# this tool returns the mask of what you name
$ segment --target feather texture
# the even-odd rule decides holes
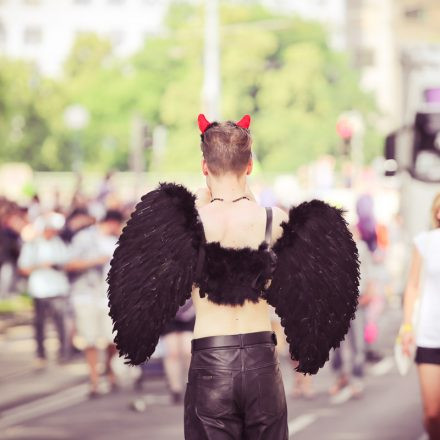
[[[203,231],[195,206],[195,196],[183,186],[171,183],[160,183],[158,188],[144,195],[136,206],[118,241],[107,277],[108,287],[109,313],[113,321],[113,329],[116,333],[114,340],[121,356],[125,357],[127,364],[137,365],[149,359],[153,353],[165,324],[174,317],[179,307],[190,297],[198,251],[203,235]]]
[[[257,249],[246,247],[238,249],[234,248],[222,247],[219,242],[210,242],[205,244],[205,261],[201,275],[196,281],[201,298],[207,295],[209,300],[217,304],[230,305],[243,305],[246,299],[256,304],[260,299],[266,283],[272,275],[276,262],[275,254],[268,248],[268,244],[264,240]]]
[[[312,200],[290,209],[288,222],[282,222],[283,234],[272,246],[278,260],[271,284],[265,296],[281,319],[292,359],[300,361],[295,370],[305,373],[315,374],[329,358],[330,348],[336,348],[345,337],[351,321],[354,317],[358,302],[359,270],[359,262],[357,248],[340,209],[331,206],[320,200]]]
[[[116,334],[114,340],[121,356],[125,357],[127,364],[136,365],[148,360],[155,350],[159,337],[167,323],[190,296],[193,285],[198,285],[201,296],[217,304],[242,305],[246,299],[255,302],[264,297],[274,307],[283,325],[292,359],[300,361],[296,371],[313,374],[328,360],[330,349],[338,346],[347,332],[358,303],[359,265],[357,249],[343,217],[343,211],[318,200],[304,203],[290,210],[288,221],[282,223],[283,233],[270,250],[263,241],[257,249],[245,248],[223,248],[219,242],[206,242],[203,226],[195,205],[196,196],[183,186],[173,183],[160,183],[158,188],[144,195],[136,206],[119,239],[107,277],[110,314]],[[205,256],[201,272],[196,280],[196,269],[201,246]],[[272,279],[270,286],[266,288],[268,279]]]

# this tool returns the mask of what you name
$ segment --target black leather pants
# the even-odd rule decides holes
[[[184,431],[186,440],[288,440],[288,434],[286,398],[276,350],[276,334],[269,331],[242,334],[208,337],[192,339],[192,355],[184,401]]]

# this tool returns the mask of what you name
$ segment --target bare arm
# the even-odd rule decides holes
[[[403,324],[412,324],[412,317],[415,303],[419,295],[420,291],[420,276],[422,261],[422,257],[418,251],[414,246],[410,268],[409,276],[407,284],[404,295],[404,309]]]
[[[288,221],[289,217],[288,213],[282,209],[278,207],[274,207],[272,209],[273,213],[273,217],[272,240],[272,244],[279,238],[280,238],[283,232],[283,230],[281,226],[281,223],[286,222]]]
[[[42,264],[26,267],[20,267],[19,269],[19,273],[24,276],[30,276],[33,271],[40,269],[50,268],[54,266],[53,265],[52,263],[42,263]]]
[[[273,222],[271,242],[271,247],[279,237],[280,238],[283,232],[281,225],[282,222],[287,222],[289,217],[287,213],[283,210],[277,207],[272,207],[273,217]],[[265,285],[266,290],[271,284],[272,280],[270,278]]]
[[[36,270],[49,268],[53,267],[53,263],[45,261],[38,261],[37,256],[37,250],[32,242],[25,242],[21,250],[17,264],[18,268],[20,274],[27,277],[31,275],[32,272]]]
[[[88,269],[93,267],[98,266],[105,264],[109,261],[110,258],[106,256],[96,258],[87,260],[73,260],[62,267],[66,270],[74,272],[75,271],[80,271]]]
[[[414,342],[414,337],[412,327],[412,319],[415,303],[420,293],[420,277],[422,262],[422,257],[415,246],[413,250],[408,280],[404,295],[403,314],[403,319],[400,331],[402,338],[403,351],[408,356],[410,356],[410,349]]]

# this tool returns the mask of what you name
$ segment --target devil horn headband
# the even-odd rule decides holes
[[[202,133],[204,133],[208,126],[211,124],[206,118],[203,114],[199,114],[198,119],[198,125],[201,132]]]
[[[198,125],[201,132],[203,134],[211,123],[206,118],[203,114],[199,114],[198,119]],[[236,125],[240,126],[242,128],[248,129],[250,124],[250,115],[246,114],[240,121],[236,122]]]
[[[250,119],[251,121],[250,115],[247,114],[243,116],[241,120],[235,124],[243,128],[248,129],[250,124]]]

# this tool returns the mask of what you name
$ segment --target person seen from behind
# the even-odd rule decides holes
[[[32,240],[28,241],[23,244],[18,261],[18,266],[21,274],[28,277],[28,291],[33,300],[34,310],[34,325],[37,350],[36,368],[43,368],[47,362],[47,356],[44,343],[45,337],[45,326],[50,315],[55,324],[59,342],[58,358],[59,362],[65,362],[69,357],[69,346],[67,342],[65,321],[68,304],[69,285],[67,277],[63,270],[63,265],[68,261],[68,253],[67,248],[58,234],[64,223],[64,217],[57,213],[50,213],[36,218],[35,225],[37,236]]]
[[[69,216],[69,223],[82,225],[78,228],[74,227],[75,233],[71,240],[69,248],[70,260],[64,268],[71,273],[71,297],[75,318],[75,331],[77,339],[84,348],[85,357],[89,368],[90,386],[89,398],[99,397],[98,387],[99,383],[98,359],[100,346],[104,347],[106,351],[105,373],[108,378],[111,390],[115,390],[117,386],[115,376],[111,368],[111,360],[115,353],[115,349],[112,341],[112,325],[107,309],[106,289],[103,282],[104,274],[104,266],[109,262],[120,226],[120,218],[115,220],[114,216],[106,216],[101,223],[97,224],[87,211],[79,207]],[[104,242],[111,239],[111,246]]]

